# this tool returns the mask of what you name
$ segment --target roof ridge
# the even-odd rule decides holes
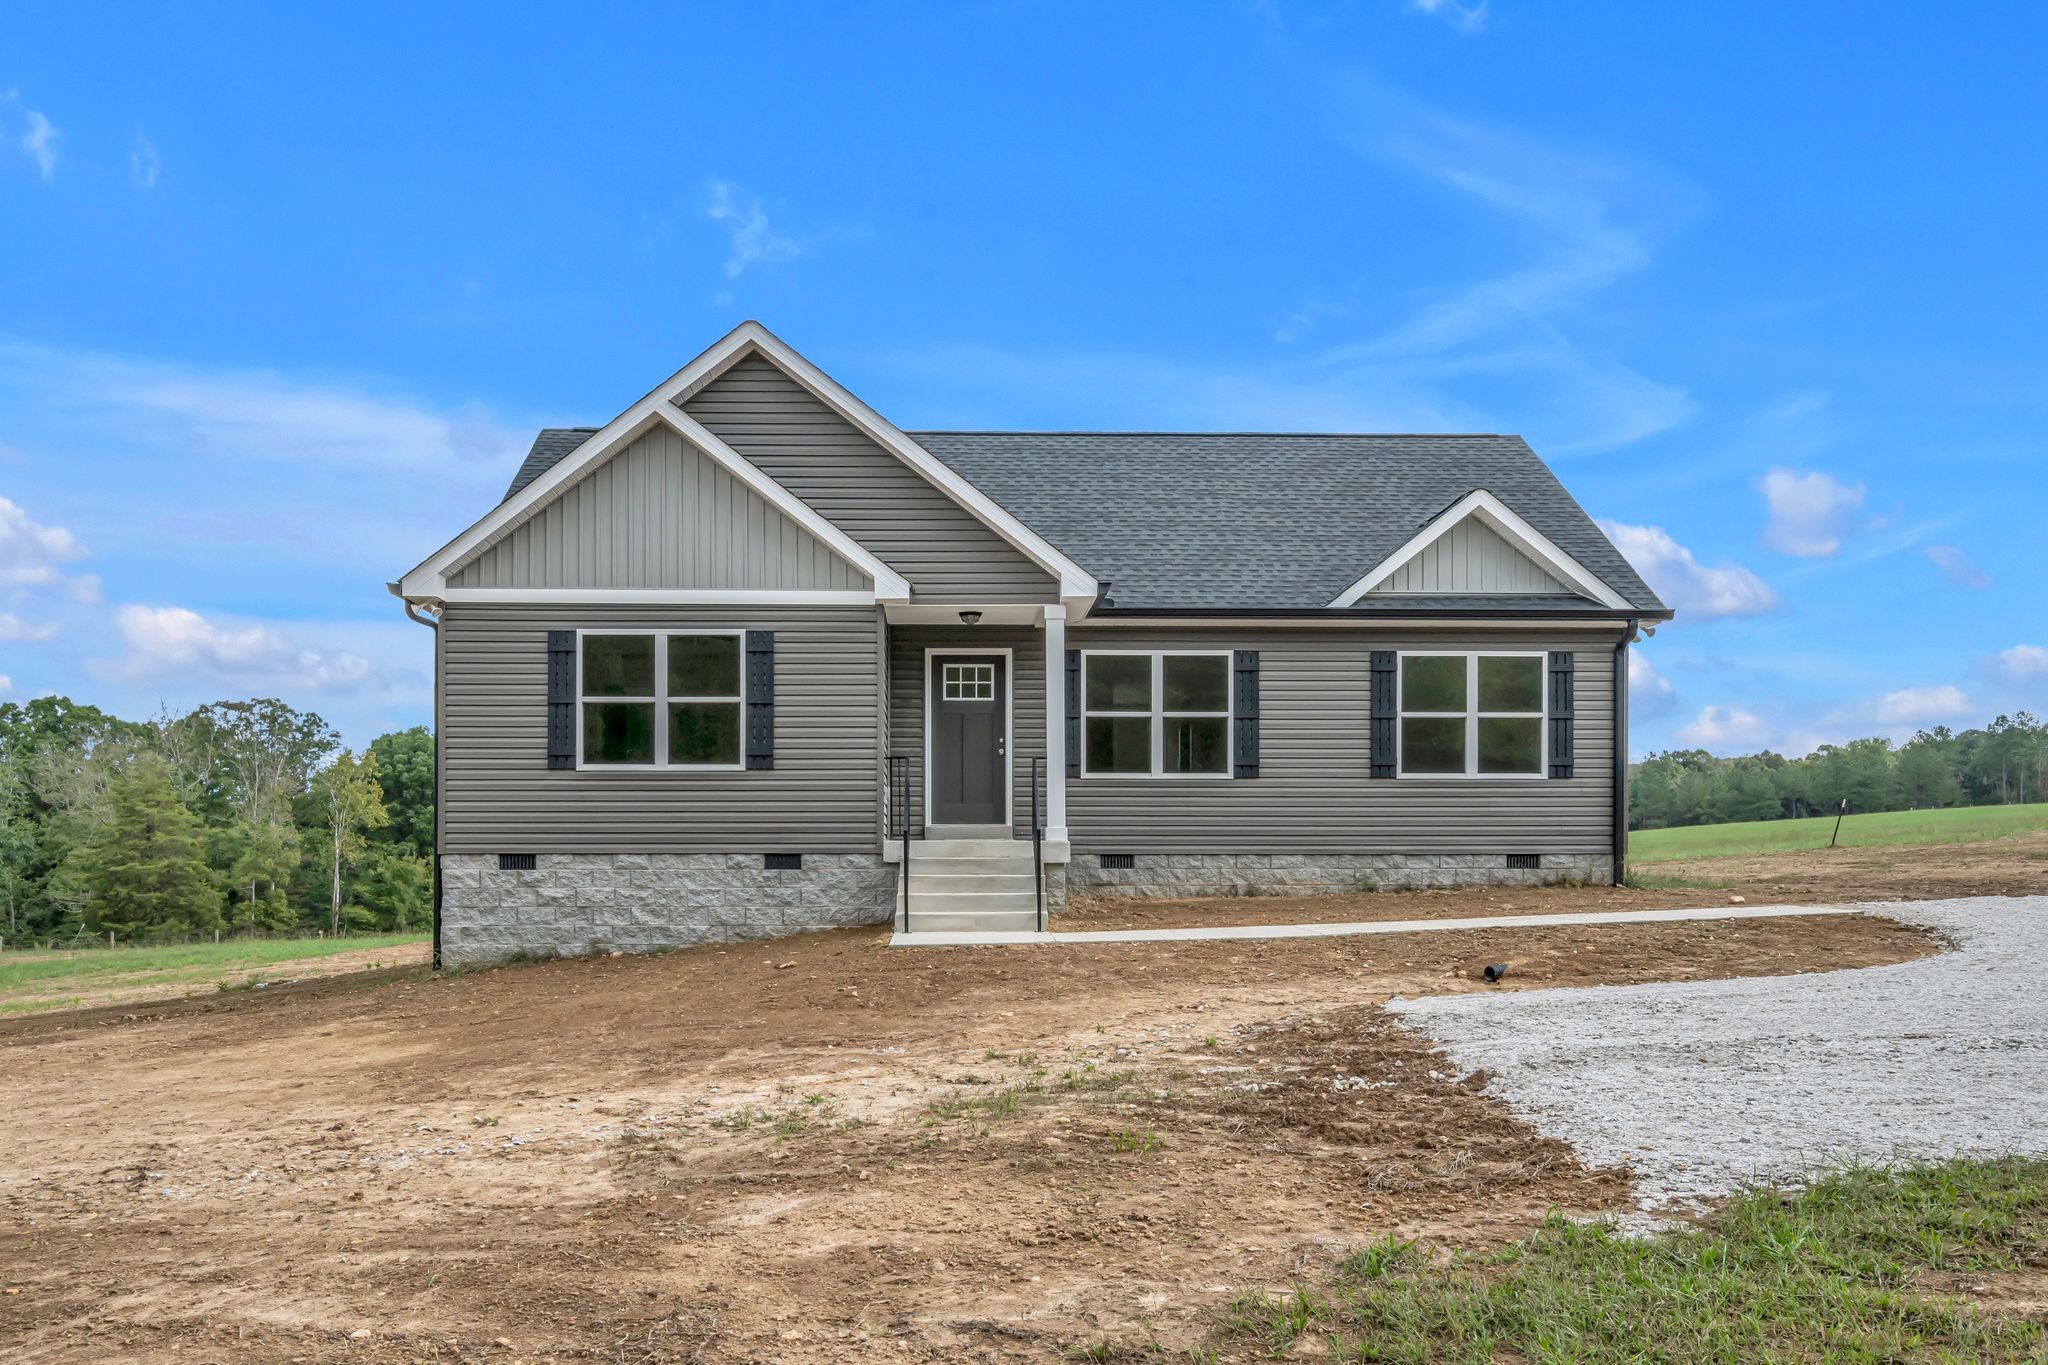
[[[955,435],[1150,437],[1255,437],[1301,439],[1363,438],[1368,439],[1521,439],[1517,434],[1493,432],[1417,432],[1277,431],[1235,430],[1228,431],[1065,429],[903,429],[906,435]]]

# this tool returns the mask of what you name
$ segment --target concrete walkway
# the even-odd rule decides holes
[[[1743,906],[1545,914],[1333,923],[1059,932],[894,932],[891,947],[941,947],[1040,944],[1082,945],[1108,943],[1180,942],[1231,940],[1271,940],[1525,927],[1663,923],[1859,913],[1866,907],[1851,905],[1799,906]]]

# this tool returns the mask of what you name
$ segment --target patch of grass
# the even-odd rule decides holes
[[[1729,889],[1733,883],[1665,874],[1647,873],[1637,870],[1630,870],[1624,875],[1625,886],[1639,890],[1720,889]]]
[[[2020,805],[1988,806],[1919,811],[1850,814],[1841,822],[1840,845],[1847,847],[1932,845],[1978,842],[2048,829],[2048,803]],[[1650,862],[1826,848],[1836,820],[1832,815],[1806,819],[1695,826],[1631,832],[1628,855],[1633,862]]]
[[[1638,1238],[1553,1216],[1534,1237],[1493,1254],[1433,1263],[1415,1245],[1390,1239],[1347,1258],[1330,1285],[1244,1295],[1231,1303],[1226,1333],[1276,1356],[1306,1336],[1339,1359],[1485,1362],[1499,1360],[1726,1362],[1760,1360],[2039,1362],[2048,1350],[2048,1325],[1914,1290],[1921,1273],[2010,1271],[2048,1260],[2048,1161],[2015,1159],[1953,1162],[1893,1171],[1853,1168],[1820,1181],[1802,1195],[1754,1192],[1739,1197],[1706,1225]]]
[[[62,1008],[76,999],[24,1007],[19,1000],[9,998],[26,992],[63,991],[81,995],[93,989],[142,986],[172,988],[216,983],[221,990],[247,989],[256,978],[235,981],[222,974],[246,970],[261,976],[262,969],[369,949],[393,948],[427,942],[427,934],[389,934],[319,939],[229,939],[217,944],[16,951],[0,951],[0,1011],[16,1012],[28,1008]]]
[[[1120,1154],[1149,1155],[1158,1151],[1163,1145],[1163,1141],[1155,1130],[1147,1129],[1118,1129],[1110,1135],[1111,1152]]]

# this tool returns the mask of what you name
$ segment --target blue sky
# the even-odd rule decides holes
[[[101,13],[48,5],[12,15],[0,73],[0,697],[59,691],[134,715],[259,692],[322,711],[356,741],[429,717],[429,640],[382,587],[493,503],[536,424],[604,421],[743,317],[758,317],[903,426],[1520,431],[1682,614],[1639,652],[1634,747],[1786,748],[2048,705],[2041,533],[2048,507],[2048,267],[2039,246],[2048,145],[2048,12],[1873,4],[1849,17],[1792,6],[1382,2],[1347,5],[853,7],[350,7],[328,23],[286,5]]]

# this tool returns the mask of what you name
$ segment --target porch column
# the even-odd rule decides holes
[[[1045,745],[1047,765],[1046,786],[1047,807],[1045,837],[1048,842],[1068,840],[1065,782],[1066,766],[1065,741],[1065,630],[1067,611],[1064,605],[1054,604],[1044,608],[1045,652]]]

